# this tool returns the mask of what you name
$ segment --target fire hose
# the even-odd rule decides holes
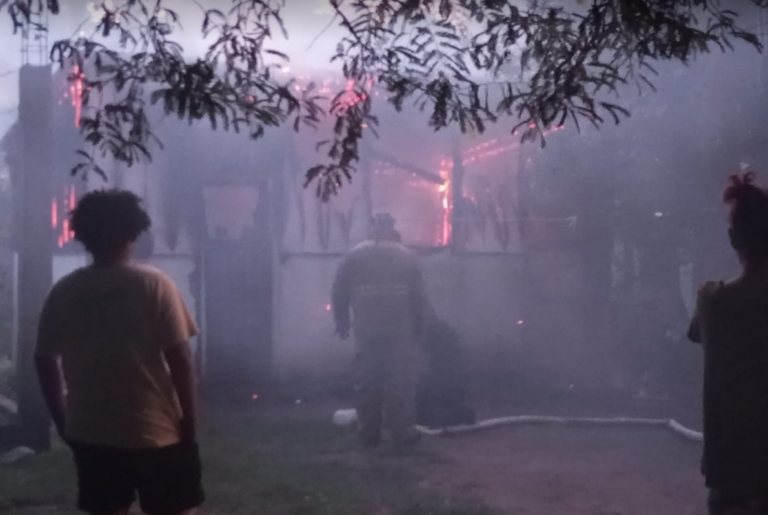
[[[435,437],[467,434],[495,428],[508,426],[541,425],[569,425],[592,426],[625,426],[666,428],[685,439],[696,442],[703,442],[703,434],[699,432],[686,427],[674,419],[631,418],[627,417],[601,418],[587,418],[523,415],[487,419],[470,425],[464,425],[435,429],[417,425],[417,430],[425,436]],[[343,427],[357,423],[357,414],[355,410],[338,410],[333,418],[334,423]]]

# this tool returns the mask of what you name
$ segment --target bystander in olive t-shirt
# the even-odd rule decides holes
[[[764,495],[768,490],[768,280],[755,282],[738,279],[727,283],[717,282],[708,283],[699,292],[696,312],[689,331],[690,340],[703,344],[705,353],[704,388],[704,429],[705,439],[703,469],[708,487],[747,497]]]
[[[54,286],[46,301],[40,321],[37,355],[44,358],[57,358],[61,360],[67,391],[66,414],[66,436],[71,441],[85,444],[132,449],[166,447],[180,442],[181,410],[163,353],[175,345],[187,345],[190,338],[197,334],[197,328],[178,290],[171,279],[158,270],[144,266],[122,265],[105,267],[91,266],[83,268],[66,277]]]

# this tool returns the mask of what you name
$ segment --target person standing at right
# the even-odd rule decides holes
[[[734,176],[724,195],[724,201],[731,206],[729,237],[743,267],[741,275],[730,281],[708,282],[699,291],[696,311],[689,330],[689,339],[703,345],[705,357],[704,412],[704,452],[702,469],[709,492],[709,508],[712,515],[768,515],[768,192],[754,184],[754,173],[742,177]]]
[[[353,325],[357,348],[358,398],[357,407],[362,443],[374,447],[380,444],[384,415],[396,446],[407,447],[419,442],[419,435],[415,429],[415,409],[417,362],[417,343],[423,331],[425,302],[424,287],[417,257],[402,245],[392,217],[387,214],[379,214],[372,220],[368,240],[351,251],[338,270],[333,289],[333,312],[338,334],[346,340]],[[351,321],[350,310],[355,317]]]

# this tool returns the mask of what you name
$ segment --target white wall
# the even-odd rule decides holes
[[[53,260],[53,280],[54,284],[67,275],[88,264],[88,257],[84,254],[73,254],[71,255],[54,255]]]
[[[464,337],[470,366],[482,367],[499,359],[510,359],[520,351],[522,310],[521,302],[522,286],[520,259],[513,255],[455,255],[441,253],[423,257],[422,262],[431,300],[439,316],[456,328]],[[278,373],[283,377],[314,375],[323,376],[343,372],[352,362],[354,348],[352,342],[341,342],[335,337],[332,316],[328,309],[333,277],[341,260],[339,256],[308,256],[294,255],[285,259],[280,269],[280,286],[276,302],[279,329],[275,343],[275,362]]]

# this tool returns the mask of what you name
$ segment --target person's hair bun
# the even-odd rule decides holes
[[[755,198],[755,196],[761,196],[765,194],[754,184],[756,176],[754,172],[749,172],[742,175],[735,174],[730,177],[730,184],[726,189],[723,196],[724,202],[729,204],[736,203],[746,200]]]

